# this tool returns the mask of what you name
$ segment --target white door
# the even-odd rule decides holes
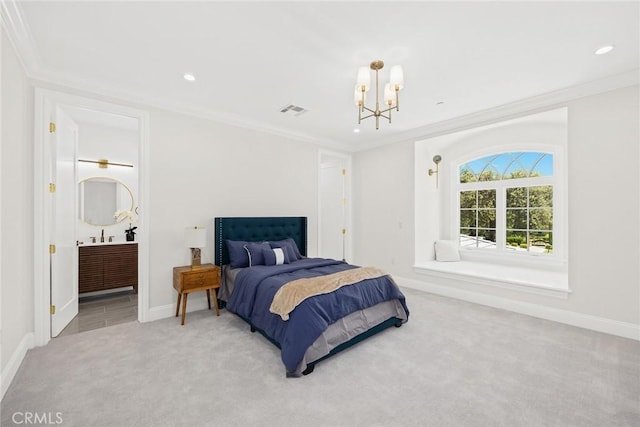
[[[327,155],[322,155],[320,164],[319,189],[319,227],[320,231],[319,242],[319,256],[333,259],[346,260],[347,232],[349,234],[347,216],[347,194],[346,187],[348,171],[346,158],[335,157]]]
[[[78,135],[78,127],[65,112],[56,106],[53,110],[52,121],[55,125],[55,131],[50,133],[51,159],[50,163],[52,182],[56,186],[51,195],[51,221],[52,227],[51,234],[55,250],[51,255],[51,337],[57,336],[78,313],[78,286],[77,267],[78,251],[76,243],[76,226],[78,214],[76,185],[77,181],[76,166],[76,151]]]

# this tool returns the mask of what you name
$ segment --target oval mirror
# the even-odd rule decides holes
[[[91,225],[104,226],[113,225],[122,221],[127,217],[121,217],[119,221],[114,215],[118,211],[124,210],[133,211],[133,195],[129,188],[122,182],[114,178],[97,176],[84,179],[79,182],[79,216],[81,220]]]

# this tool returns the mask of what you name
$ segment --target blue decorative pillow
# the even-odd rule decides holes
[[[240,268],[249,266],[249,259],[247,251],[244,246],[252,242],[240,241],[226,240],[229,256],[229,265],[233,268]]]
[[[270,245],[266,242],[249,242],[244,245],[244,248],[247,253],[249,260],[249,267],[260,265],[265,265],[264,257],[262,252],[264,249],[271,250]]]
[[[296,259],[298,259],[298,260],[303,258],[295,241],[293,238],[288,238],[283,241],[289,242],[290,245],[294,252]]]
[[[291,262],[288,256],[287,252],[284,248],[276,247],[278,248],[263,249],[262,253],[264,258],[265,265],[269,266],[274,265],[287,264]]]
[[[269,242],[271,248],[283,248],[288,255],[290,262],[295,261],[302,258],[298,256],[299,252],[296,245],[294,240],[290,238],[278,241]]]

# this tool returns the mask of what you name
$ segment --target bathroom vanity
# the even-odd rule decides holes
[[[138,244],[134,242],[112,243],[89,244],[79,246],[79,293],[98,291],[123,287],[133,286],[136,293],[138,288]]]

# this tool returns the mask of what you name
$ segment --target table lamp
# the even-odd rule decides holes
[[[206,247],[206,228],[197,226],[193,226],[185,228],[185,236],[186,246],[191,249],[191,268],[199,268],[201,265],[201,248]]]

